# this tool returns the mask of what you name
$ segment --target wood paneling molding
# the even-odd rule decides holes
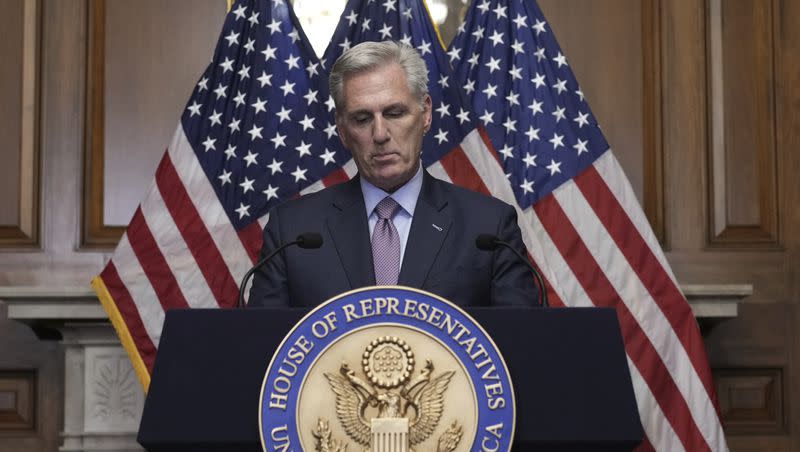
[[[36,431],[36,396],[35,392],[36,384],[36,371],[28,370],[26,371],[0,371],[0,436],[7,434],[17,434]]]
[[[18,187],[16,201],[16,221],[12,224],[0,224],[0,248],[25,248],[38,247],[40,243],[40,188],[39,111],[40,45],[41,26],[40,25],[40,0],[25,0],[22,6],[21,41],[22,47],[19,61],[4,61],[4,66],[8,69],[19,68],[19,110],[14,112],[16,122],[19,126],[17,140],[11,140],[19,145],[18,149],[8,149],[8,152],[18,152],[18,159]]]
[[[755,369],[746,369],[718,369],[714,371],[717,392],[719,399],[724,428],[728,435],[779,434],[784,432],[785,427],[784,408],[783,371],[779,368]]]
[[[775,109],[776,102],[774,0],[758,0],[743,2],[707,0],[707,45],[709,145],[709,245],[713,247],[734,248],[777,248],[779,244],[779,222],[776,163],[777,159]]]

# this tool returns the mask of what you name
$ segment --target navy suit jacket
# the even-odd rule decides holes
[[[413,217],[399,277],[398,284],[426,290],[462,306],[503,305],[536,305],[538,292],[529,271],[511,252],[503,248],[489,252],[476,248],[475,239],[481,233],[495,234],[524,254],[525,250],[514,209],[500,200],[467,190],[434,178],[425,171],[421,190]],[[248,304],[252,307],[312,307],[343,292],[375,284],[368,220],[359,180],[356,176],[349,181],[280,205],[272,210],[264,234],[264,243],[261,253],[262,258],[281,244],[291,241],[303,232],[319,232],[324,239],[320,249],[302,249],[296,246],[288,247],[256,272]]]

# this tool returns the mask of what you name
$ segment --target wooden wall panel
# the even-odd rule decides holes
[[[116,2],[94,0],[89,2],[90,29],[88,75],[87,149],[86,153],[83,246],[114,246],[153,179],[156,166],[172,138],[189,94],[210,58],[225,16],[225,3],[218,0],[203,0]]]
[[[0,371],[0,435],[14,433],[20,434],[31,433],[36,429],[36,375],[34,370],[20,371]]]
[[[39,0],[18,1],[0,0],[0,51],[3,56],[3,69],[0,74],[0,134],[4,141],[0,149],[0,196],[0,248],[23,248],[39,245],[39,185],[38,111],[39,35]]]
[[[709,0],[708,9],[709,132],[710,202],[710,244],[717,246],[765,245],[774,247],[779,243],[778,226],[775,133],[775,98],[773,0]]]

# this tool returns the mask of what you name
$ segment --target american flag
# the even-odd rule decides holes
[[[547,277],[551,303],[558,306],[599,306],[617,309],[641,418],[647,438],[642,450],[727,450],[711,375],[699,328],[627,179],[609,147],[542,12],[533,0],[478,0],[473,3],[448,52],[459,85],[465,87],[473,111],[483,123],[500,163],[487,172],[493,180],[509,182],[492,194],[520,207],[522,232],[530,254]]]
[[[283,1],[250,0],[237,2],[228,14],[211,62],[194,88],[172,140],[157,169],[155,179],[106,267],[92,282],[145,388],[148,386],[166,310],[173,308],[205,308],[230,307],[236,304],[239,280],[258,257],[268,210],[284,200],[349,179],[356,169],[337,137],[332,117],[333,102],[328,93],[327,75],[300,27],[291,7]]]

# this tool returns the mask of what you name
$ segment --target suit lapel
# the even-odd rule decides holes
[[[452,224],[452,219],[447,213],[446,209],[447,201],[438,182],[424,170],[424,177],[423,184],[415,210],[405,250],[404,258],[398,284],[421,288],[439,252]]]
[[[327,225],[339,257],[352,288],[374,285],[375,281],[368,225],[363,198],[358,177],[354,178],[345,184],[333,200],[333,214],[327,218]]]

